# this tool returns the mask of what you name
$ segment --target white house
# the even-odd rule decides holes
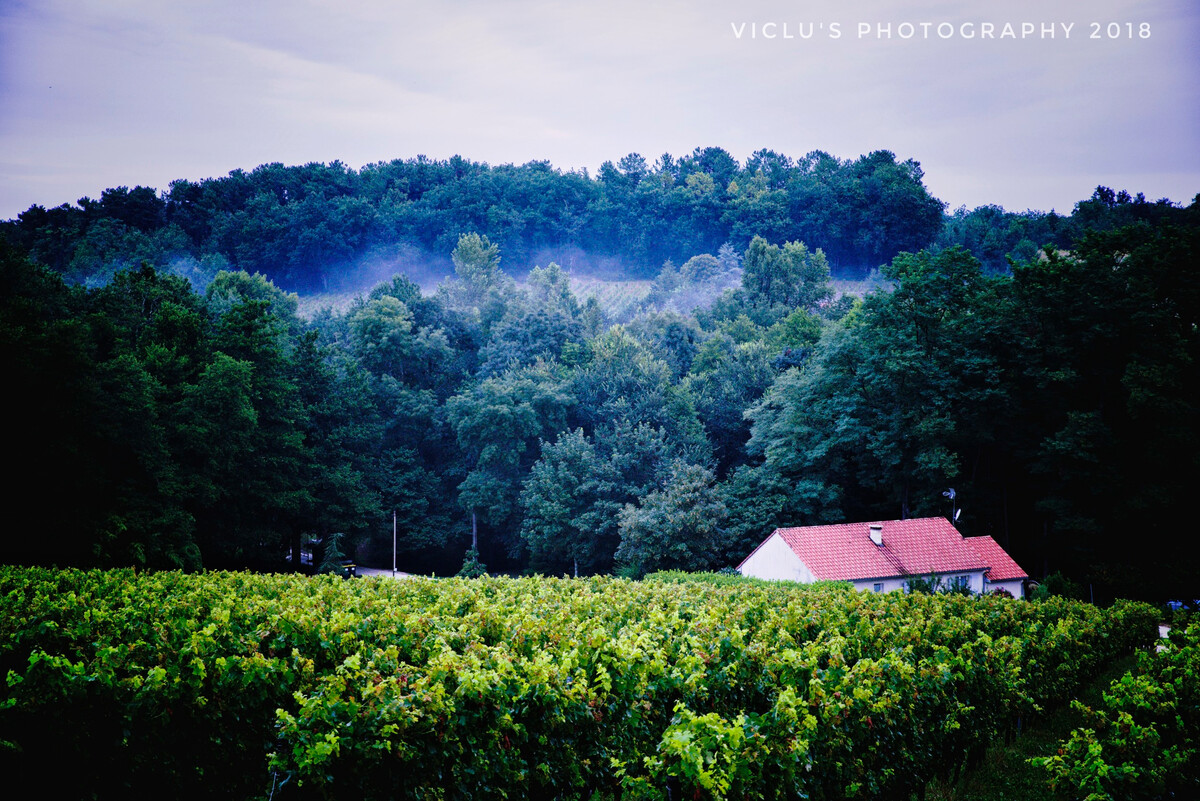
[[[1015,598],[1023,598],[1025,594],[1025,587],[1029,577],[1025,572],[992,537],[985,535],[965,538],[965,542],[974,549],[989,566],[984,575],[984,591],[1005,590]]]
[[[880,592],[904,589],[908,579],[935,577],[945,586],[961,585],[978,594],[1002,587],[1021,599],[1026,574],[991,537],[964,538],[950,522],[943,518],[911,519],[777,529],[739,565],[738,571],[747,576],[809,583],[818,580],[848,580],[858,589]]]

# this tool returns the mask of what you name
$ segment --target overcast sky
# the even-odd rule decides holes
[[[922,163],[929,189],[952,208],[997,203],[1011,209],[1067,210],[1101,184],[1187,204],[1200,189],[1200,3],[1195,0],[899,0],[677,0],[411,2],[407,0],[0,0],[0,219],[10,218],[34,204],[53,206],[120,185],[165,188],[173,178],[201,179],[263,164],[340,160],[351,166],[423,154],[440,159],[456,154],[493,164],[545,159],[561,169],[594,169],[629,152],[682,155],[704,146],[722,146],[740,160],[762,147],[797,157],[817,148],[846,159],[881,148]]]

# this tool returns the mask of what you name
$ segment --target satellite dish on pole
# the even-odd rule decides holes
[[[956,502],[956,491],[952,488],[950,488],[943,492],[943,496],[951,500],[952,506],[952,522],[956,522],[959,514],[961,510],[957,509]]]

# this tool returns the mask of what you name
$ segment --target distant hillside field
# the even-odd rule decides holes
[[[634,307],[649,294],[652,280],[606,280],[585,276],[571,275],[570,286],[573,293],[582,303],[589,298],[594,297],[610,318],[620,318],[633,311]]]
[[[594,297],[609,318],[615,320],[625,319],[634,313],[638,304],[648,296],[653,282],[649,280],[608,280],[587,276],[571,275],[570,288],[581,304]],[[299,295],[298,315],[309,319],[322,309],[330,308],[336,313],[346,313],[356,297],[363,296],[364,292],[326,292],[322,293],[307,293]],[[832,284],[837,296],[846,295],[861,298],[870,292],[887,286],[883,279],[871,280],[834,279]]]

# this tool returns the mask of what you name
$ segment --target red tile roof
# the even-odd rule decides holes
[[[990,565],[976,549],[971,547],[946,518],[922,518],[916,519],[867,522],[780,529],[775,530],[818,580],[854,580],[965,572],[985,569]],[[869,537],[870,525],[882,525],[882,546],[876,546]]]
[[[965,538],[965,542],[974,549],[983,561],[989,565],[990,569],[987,575],[987,579],[992,582],[1022,579],[1029,578],[1026,573],[991,536],[980,536]]]

